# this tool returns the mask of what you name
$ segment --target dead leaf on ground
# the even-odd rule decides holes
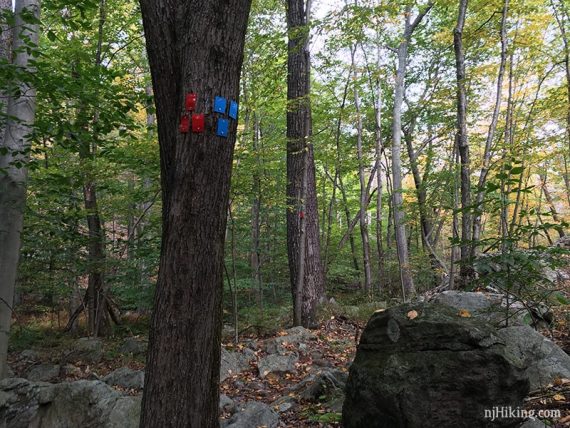
[[[411,320],[412,320],[418,317],[418,312],[414,310],[412,310],[407,313],[407,317]]]

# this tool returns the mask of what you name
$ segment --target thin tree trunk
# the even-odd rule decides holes
[[[485,193],[484,188],[489,170],[492,156],[492,144],[495,134],[499,116],[502,97],[502,89],[507,57],[507,21],[509,6],[509,0],[504,0],[501,23],[501,57],[497,81],[497,85],[495,103],[492,117],[486,139],[483,157],[483,164],[479,176],[475,205],[476,209],[473,219],[473,229],[472,242],[473,256],[476,253],[477,243],[480,239],[481,233],[481,224],[482,214],[484,210],[484,199]]]
[[[310,140],[312,132],[310,98],[310,56],[308,48],[309,36],[308,26],[310,10],[310,3],[303,0],[287,0],[287,20],[289,33],[288,54],[287,163],[287,192],[288,204],[294,208],[287,210],[287,241],[290,276],[294,305],[294,314],[301,314],[300,319],[295,315],[294,324],[312,328],[316,323],[316,311],[318,303],[324,296],[324,273],[320,255],[320,242],[313,147]],[[299,301],[302,305],[301,311],[297,308]]]
[[[567,190],[567,196],[569,207],[570,205],[570,177],[568,173],[567,160],[567,156],[570,156],[570,44],[568,38],[566,26],[569,18],[568,13],[563,0],[559,0],[559,8],[557,8],[553,0],[551,0],[551,4],[562,38],[564,49],[564,63],[565,67],[566,89],[567,102],[566,111],[566,129],[567,145],[566,156],[564,156],[565,170],[565,175],[564,179]]]
[[[368,220],[367,209],[369,200],[366,183],[363,158],[362,137],[363,128],[360,107],[360,99],[358,90],[355,86],[354,93],[355,104],[357,119],[357,153],[360,187],[360,217],[359,221],[363,252],[364,284],[364,288],[367,292],[371,290],[371,286],[370,249],[368,230]]]
[[[252,214],[251,221],[251,237],[252,241],[251,262],[253,284],[258,288],[258,305],[261,311],[263,308],[263,291],[261,277],[260,224],[261,196],[261,180],[260,176],[261,168],[261,155],[259,150],[260,126],[258,114],[254,112],[253,117],[253,152],[256,159],[256,169],[253,175],[253,190],[254,198],[251,210]]]
[[[547,185],[547,174],[545,171],[540,177],[542,190],[549,207],[550,212],[554,221],[560,224],[561,220],[558,214],[554,201],[550,192]],[[556,230],[560,238],[564,237],[565,235],[564,231],[563,231],[562,227],[556,227]],[[546,172],[546,165],[545,170]]]
[[[83,187],[84,206],[87,214],[88,237],[88,329],[90,334],[94,336],[104,335],[107,331],[110,324],[107,315],[107,306],[104,273],[105,267],[105,237],[98,209],[96,185],[91,173],[91,164],[95,155],[97,135],[92,135],[93,141],[86,140],[80,141],[79,155],[81,160],[88,166]],[[96,68],[101,67],[102,55],[103,34],[106,18],[106,0],[99,0],[99,19],[97,49],[95,63]],[[97,122],[97,114],[94,115],[93,123]]]
[[[155,97],[160,150],[163,211],[162,220],[162,245],[149,340],[140,426],[145,428],[168,427],[184,428],[189,427],[212,428],[219,426],[218,416],[221,330],[222,325],[223,259],[233,155],[238,121],[230,120],[228,137],[216,136],[216,119],[229,117],[213,112],[213,99],[218,96],[231,100],[238,100],[245,36],[251,0],[204,1],[199,4],[186,1],[140,0]],[[184,133],[179,131],[180,113],[184,106],[185,95],[190,92],[197,93],[196,113],[206,113],[205,130],[199,133]]]
[[[457,172],[457,165],[459,165],[459,154],[457,145],[455,144],[452,153],[451,162],[453,174],[453,205],[452,228],[452,237],[455,241],[459,239],[459,221],[457,212],[459,205],[459,193],[460,193],[458,176]],[[459,247],[456,245],[452,245],[451,248],[450,262],[449,277],[449,286],[448,288],[452,290],[456,288],[456,264],[460,257]]]
[[[36,92],[29,82],[21,81],[8,82],[13,90],[21,95],[8,98],[7,114],[8,119],[5,125],[5,131],[0,143],[0,165],[0,200],[0,270],[0,376],[5,377],[7,369],[6,361],[20,248],[23,217],[26,199],[27,167],[29,156],[30,142],[28,138],[34,125],[36,104],[35,99]],[[32,62],[34,58],[33,53],[38,42],[38,23],[30,23],[28,19],[22,18],[23,13],[30,13],[39,20],[40,7],[38,0],[17,0],[16,5],[13,32],[13,52],[16,53],[13,64],[27,74],[35,72]],[[6,56],[11,51],[6,49]]]
[[[397,50],[398,54],[398,65],[395,84],[392,129],[392,161],[393,189],[392,196],[393,200],[394,222],[398,258],[400,269],[402,292],[404,300],[415,292],[414,284],[409,261],[403,206],[402,166],[401,159],[401,136],[402,130],[401,121],[406,69],[408,57],[408,47],[414,30],[434,4],[429,3],[418,15],[412,24],[410,17],[411,13],[411,6],[407,6],[405,16],[405,27],[403,37]]]
[[[467,104],[465,82],[465,62],[463,42],[463,32],[467,7],[467,0],[460,0],[458,17],[456,26],[454,30],[454,47],[456,62],[457,100],[457,125],[456,142],[459,152],[461,163],[461,210],[462,214],[461,231],[461,261],[460,274],[462,287],[466,287],[470,282],[473,276],[473,271],[471,257],[472,222],[471,205],[470,162],[469,148],[467,134],[466,114]]]
[[[384,150],[382,138],[382,89],[380,79],[376,78],[376,97],[374,105],[375,129],[375,162],[377,189],[376,200],[375,222],[376,230],[376,244],[378,267],[378,281],[377,285],[378,291],[382,291],[382,285],[386,278],[385,270],[383,240],[383,222],[382,218],[383,214],[383,183],[382,178],[383,172],[381,158]],[[380,68],[380,48],[378,45],[377,52],[377,67]]]

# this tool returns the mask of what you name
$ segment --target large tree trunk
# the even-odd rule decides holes
[[[163,228],[161,253],[154,308],[151,323],[140,427],[219,427],[218,412],[223,276],[223,257],[232,163],[237,126],[237,121],[231,120],[227,139],[216,135],[216,118],[229,118],[213,111],[213,101],[216,96],[237,100],[250,0],[194,1],[140,0],[155,97],[161,161],[161,175],[163,203]],[[196,112],[206,114],[205,131],[200,133],[181,133],[179,129],[180,113],[184,107],[185,93],[197,93]]]
[[[465,61],[463,43],[463,32],[467,7],[467,0],[460,0],[458,17],[456,26],[454,30],[454,47],[456,63],[457,97],[457,122],[456,143],[459,152],[461,163],[461,211],[462,215],[461,230],[461,260],[460,275],[463,288],[469,283],[473,276],[473,271],[471,257],[472,220],[471,205],[470,162],[469,148],[467,136],[466,111],[467,102],[466,98],[465,75]]]
[[[289,34],[288,61],[287,155],[287,235],[289,267],[294,306],[294,324],[308,327],[315,326],[317,305],[324,295],[324,277],[320,254],[320,250],[316,185],[313,147],[310,141],[311,131],[310,88],[310,58],[308,48],[308,33],[307,28],[309,12],[304,0],[288,0],[287,15]]]
[[[23,214],[26,200],[27,164],[29,157],[30,142],[28,137],[31,132],[35,117],[35,89],[26,81],[9,82],[13,93],[18,92],[20,96],[9,98],[7,108],[8,119],[0,142],[0,177],[0,339],[0,376],[4,377],[7,368],[6,361],[13,302],[23,223]],[[33,72],[31,61],[33,60],[32,54],[38,42],[38,24],[22,19],[22,13],[27,12],[39,19],[40,6],[38,0],[17,0],[16,5],[16,17],[13,29],[13,52],[15,52],[14,65],[29,73]],[[7,57],[10,52],[9,46],[5,46],[4,52]],[[11,5],[1,4],[11,9]]]

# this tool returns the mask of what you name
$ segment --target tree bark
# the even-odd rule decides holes
[[[205,1],[140,0],[155,97],[160,151],[163,210],[162,221],[163,228],[161,253],[150,332],[140,427],[198,427],[211,428],[219,426],[218,415],[223,276],[223,258],[232,163],[237,126],[237,121],[231,120],[227,139],[216,135],[216,118],[227,116],[213,112],[213,101],[215,96],[238,100],[244,43],[251,0]],[[207,114],[204,133],[179,133],[180,112],[184,109],[185,93],[197,93],[196,112]]]
[[[409,262],[408,247],[406,238],[405,223],[403,207],[402,183],[401,142],[402,127],[401,122],[404,93],[404,84],[408,55],[408,48],[413,32],[417,26],[432,7],[434,3],[429,3],[411,23],[411,6],[406,7],[404,33],[397,51],[398,63],[394,93],[394,101],[392,121],[392,158],[393,190],[392,194],[393,202],[393,209],[396,244],[400,271],[402,291],[404,299],[415,292],[414,285]]]
[[[473,255],[476,254],[477,243],[480,239],[482,214],[484,210],[484,199],[485,193],[484,188],[489,170],[492,156],[492,144],[495,134],[501,107],[503,81],[505,72],[507,56],[507,21],[509,6],[509,0],[504,0],[502,14],[500,35],[501,45],[501,57],[497,81],[497,85],[495,103],[492,117],[486,139],[483,157],[483,164],[479,176],[475,205],[476,210],[473,219],[472,246]]]
[[[0,167],[0,257],[0,376],[4,377],[7,369],[6,362],[17,270],[19,258],[24,211],[26,199],[27,165],[29,158],[30,142],[29,138],[35,119],[35,88],[25,81],[8,82],[12,90],[16,89],[19,95],[8,99],[7,111],[8,119],[5,125],[4,134],[0,142]],[[35,73],[32,62],[34,58],[33,54],[37,45],[39,26],[35,23],[30,23],[21,17],[24,12],[32,14],[39,19],[40,8],[38,0],[17,0],[15,11],[15,23],[13,29],[13,50],[16,54],[13,62],[14,66],[27,73]],[[10,49],[6,48],[6,55],[9,55]]]
[[[263,291],[261,277],[261,261],[260,238],[260,230],[261,224],[260,220],[261,202],[262,195],[261,192],[261,180],[260,176],[261,170],[261,155],[259,149],[259,142],[261,130],[258,115],[254,111],[253,116],[253,152],[256,159],[256,169],[253,175],[253,201],[251,211],[251,237],[252,241],[251,260],[252,277],[253,283],[258,288],[258,305],[261,311],[263,304]]]
[[[294,324],[312,328],[316,323],[316,313],[317,305],[324,295],[324,275],[320,255],[320,242],[313,147],[310,141],[311,133],[310,84],[310,56],[308,48],[309,31],[308,26],[310,2],[306,3],[302,0],[287,0],[287,21],[289,34],[288,51],[287,166],[287,242],[290,277],[294,306]]]
[[[383,170],[381,159],[384,149],[382,138],[382,89],[379,77],[375,83],[376,94],[374,106],[375,128],[375,164],[377,188],[376,201],[375,221],[376,237],[376,244],[378,268],[378,281],[377,285],[378,291],[382,291],[382,286],[385,281],[386,276],[385,271],[384,257],[383,238],[382,234],[383,228],[383,222],[382,218],[383,214],[383,184],[382,180]],[[380,48],[378,45],[377,50],[377,67],[380,68],[381,62]]]
[[[456,63],[457,98],[457,120],[456,143],[459,152],[461,163],[461,216],[462,220],[461,225],[461,264],[460,268],[461,286],[464,287],[470,282],[473,276],[473,271],[471,259],[472,218],[471,209],[470,159],[468,140],[467,135],[466,112],[467,104],[465,82],[465,62],[463,42],[463,32],[467,7],[467,0],[460,0],[458,17],[456,26],[454,30],[454,47]]]
[[[370,249],[368,229],[368,218],[367,211],[369,200],[365,176],[363,157],[362,139],[363,129],[358,88],[355,87],[354,92],[355,105],[357,118],[357,154],[359,174],[360,190],[360,210],[359,221],[361,236],[363,253],[364,289],[368,292],[371,288],[371,284]]]

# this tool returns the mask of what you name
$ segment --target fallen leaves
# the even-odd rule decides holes
[[[458,313],[459,316],[463,318],[470,318],[472,316],[470,312],[468,310],[464,309],[460,309]]]
[[[414,310],[412,310],[407,313],[407,315],[408,319],[413,320],[419,316],[418,312]]]

